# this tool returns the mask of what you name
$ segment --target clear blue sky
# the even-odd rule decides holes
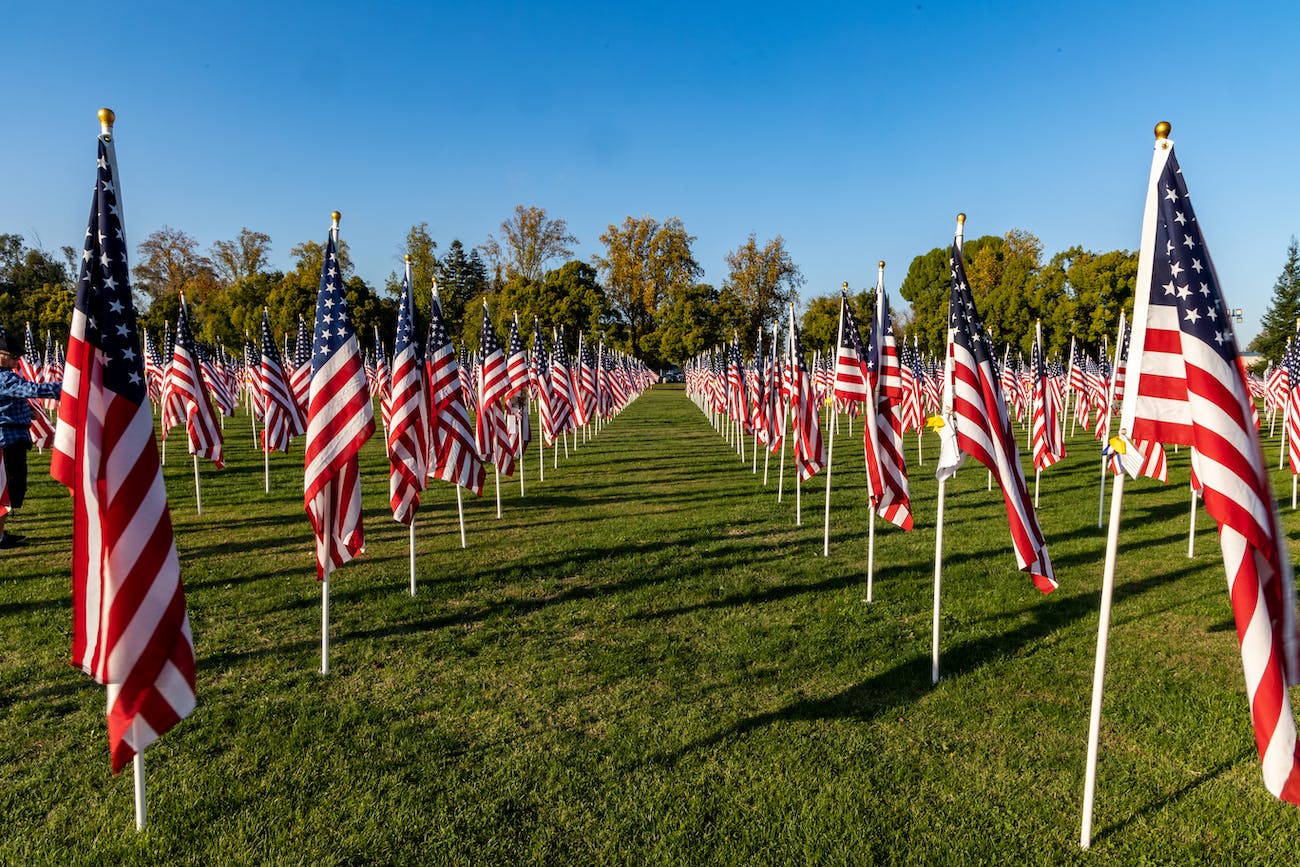
[[[567,221],[584,259],[598,251],[601,231],[629,215],[682,218],[710,283],[722,284],[725,255],[754,231],[761,241],[780,233],[807,280],[804,299],[874,282],[875,261],[887,260],[886,285],[896,288],[913,256],[950,242],[955,212],[968,212],[967,237],[1024,228],[1041,237],[1047,256],[1074,243],[1097,251],[1137,246],[1155,121],[1167,118],[1228,302],[1246,310],[1242,341],[1254,336],[1292,234],[1300,234],[1300,181],[1293,166],[1300,124],[1296,95],[1300,3],[862,3],[834,4],[712,3],[306,4],[93,4],[15,3],[6,12],[4,129],[0,136],[0,231],[18,232],[50,249],[80,242],[90,198],[98,106],[114,108],[128,235],[133,244],[164,224],[183,229],[207,246],[248,226],[273,236],[273,265],[286,268],[295,242],[324,239],[331,209],[339,209],[358,273],[377,286],[400,264],[399,246],[409,225],[426,220],[441,249],[457,236],[470,247],[482,242],[518,204],[536,205]]]

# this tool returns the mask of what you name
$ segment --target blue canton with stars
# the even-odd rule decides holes
[[[104,387],[138,404],[142,404],[146,396],[143,359],[140,353],[136,317],[132,301],[126,245],[108,146],[101,137],[98,149],[98,168],[92,207],[87,228],[75,308],[86,317],[84,340],[93,348],[102,367],[102,379]]]
[[[348,315],[338,260],[336,241],[332,230],[324,250],[323,270],[319,288],[312,347],[312,376],[316,376],[319,370],[328,363],[329,358],[342,349],[353,336],[353,328]]]
[[[419,342],[416,334],[415,327],[412,292],[409,277],[404,277],[400,293],[397,327],[394,349],[394,358],[400,357],[409,350],[413,353],[414,360],[417,364],[422,362]]]
[[[1233,362],[1237,356],[1236,345],[1229,316],[1224,306],[1220,289],[1171,144],[1171,150],[1157,186],[1159,199],[1150,304],[1175,308],[1182,333],[1195,337],[1226,361]]]
[[[949,327],[954,330],[953,342],[972,353],[977,365],[989,364],[991,370],[995,369],[996,357],[990,340],[984,330],[982,321],[976,309],[971,291],[965,274],[961,250],[955,241],[950,252],[950,271],[952,283],[950,298],[950,310]]]

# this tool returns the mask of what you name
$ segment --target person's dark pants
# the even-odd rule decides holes
[[[3,447],[3,458],[9,492],[10,506],[15,509],[22,506],[27,488],[28,466],[27,454],[31,447],[30,440],[20,440]]]

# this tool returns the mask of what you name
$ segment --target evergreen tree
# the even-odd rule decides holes
[[[1277,361],[1281,358],[1288,339],[1296,335],[1296,323],[1300,313],[1300,249],[1293,235],[1288,245],[1286,261],[1274,287],[1272,300],[1268,309],[1262,318],[1260,331],[1249,347],[1271,361]]]

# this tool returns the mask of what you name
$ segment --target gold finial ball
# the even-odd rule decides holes
[[[412,262],[412,258],[410,254],[405,254],[404,257],[404,261],[406,264],[410,264]]]
[[[966,213],[959,213],[957,216],[957,220],[958,224],[963,224],[966,220]]]
[[[1158,122],[1154,129],[1155,139],[1160,140],[1167,139],[1171,131],[1171,126],[1169,122],[1165,121]]]
[[[98,117],[102,125],[103,125],[111,129],[115,121],[115,113],[109,108],[103,107],[98,110]]]
[[[878,263],[878,268],[880,269],[884,269],[886,264],[884,260],[880,260]]]
[[[842,286],[842,287],[845,292],[849,288],[849,284],[847,281],[843,281]]]
[[[341,219],[341,212],[336,210],[331,213],[332,220],[334,224],[338,224]]]

